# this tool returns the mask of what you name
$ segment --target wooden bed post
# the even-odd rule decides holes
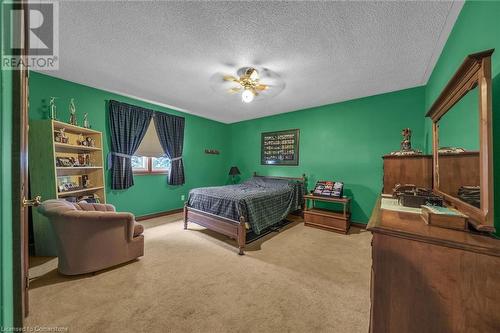
[[[237,241],[239,249],[239,255],[244,255],[244,249],[246,242],[246,225],[244,216],[240,216],[237,234]]]
[[[188,214],[187,205],[185,202],[184,207],[184,230],[187,230],[188,218]]]

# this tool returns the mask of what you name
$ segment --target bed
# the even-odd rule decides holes
[[[254,173],[252,178],[241,184],[222,186],[198,188],[191,190],[184,208],[184,229],[187,229],[188,221],[197,224],[237,240],[239,254],[243,256],[247,237],[247,231],[251,231],[257,235],[280,223],[290,213],[303,209],[304,203],[303,196],[305,192],[305,174],[302,178],[260,176]]]

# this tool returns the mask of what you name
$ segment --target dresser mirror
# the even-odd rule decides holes
[[[470,224],[478,230],[490,232],[494,231],[493,222],[492,134],[491,121],[492,103],[491,98],[491,55],[494,50],[468,55],[460,67],[426,115],[433,120],[433,189],[435,193],[443,197],[448,205],[456,208],[468,216]]]
[[[480,147],[478,98],[478,90],[477,85],[458,101],[438,122],[439,145],[438,146],[438,177],[439,187],[442,192],[466,202],[475,207],[480,208],[480,168],[479,151]]]

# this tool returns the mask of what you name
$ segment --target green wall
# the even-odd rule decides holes
[[[253,171],[266,175],[299,176],[303,173],[307,175],[309,190],[319,180],[334,180],[345,182],[345,194],[353,197],[352,221],[367,223],[377,197],[382,190],[382,156],[400,148],[402,128],[410,127],[413,131],[413,148],[419,148],[423,138],[424,87],[410,89],[329,105],[231,124],[232,152],[231,159],[232,164],[237,165],[242,173],[242,178],[250,177]],[[300,128],[300,139],[299,166],[260,166],[260,156],[261,132],[291,129]]]
[[[499,235],[500,227],[500,122],[500,40],[499,34],[500,28],[500,2],[494,1],[467,1],[464,6],[455,24],[437,63],[427,84],[425,92],[426,110],[429,108],[463,61],[466,55],[485,50],[495,48],[496,50],[492,57],[493,99],[493,121],[494,155],[495,218],[495,225]],[[425,131],[425,145],[430,152],[432,142],[432,133],[430,120],[426,118]],[[478,110],[476,105],[473,110]]]
[[[180,208],[184,205],[180,195],[186,195],[191,188],[198,187],[224,184],[228,178],[228,170],[229,130],[225,124],[188,114],[183,113],[160,106],[71,82],[55,78],[31,71],[30,78],[30,120],[47,118],[48,107],[47,103],[50,96],[58,97],[56,102],[58,118],[63,121],[68,121],[69,117],[68,106],[70,98],[75,98],[78,118],[81,124],[83,113],[89,113],[88,118],[93,129],[105,132],[104,152],[105,157],[109,150],[108,118],[107,103],[111,99],[159,111],[183,116],[186,120],[185,124],[184,159],[186,184],[182,186],[167,186],[165,175],[140,175],[134,176],[134,186],[126,190],[114,191],[110,189],[110,172],[106,172],[107,195],[107,201],[116,206],[118,210],[129,211],[138,216]],[[221,155],[208,155],[204,153],[204,148],[217,149],[221,151]]]
[[[442,117],[439,122],[439,147],[459,147],[469,151],[476,151],[480,149],[479,119],[478,88],[476,87],[461,99],[458,103],[453,106],[451,110]]]

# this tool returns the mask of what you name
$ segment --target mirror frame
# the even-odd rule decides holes
[[[494,49],[468,55],[429,110],[425,116],[432,118],[433,142],[433,191],[444,198],[448,203],[470,217],[469,221],[477,231],[495,232],[493,218],[493,170],[492,127],[492,94],[491,71],[491,59]],[[480,147],[479,151],[480,167],[480,191],[481,201],[480,208],[475,207],[459,199],[441,191],[439,185],[439,160],[438,156],[439,142],[439,130],[438,121],[463,97],[471,90],[478,87],[479,101],[480,132]]]

